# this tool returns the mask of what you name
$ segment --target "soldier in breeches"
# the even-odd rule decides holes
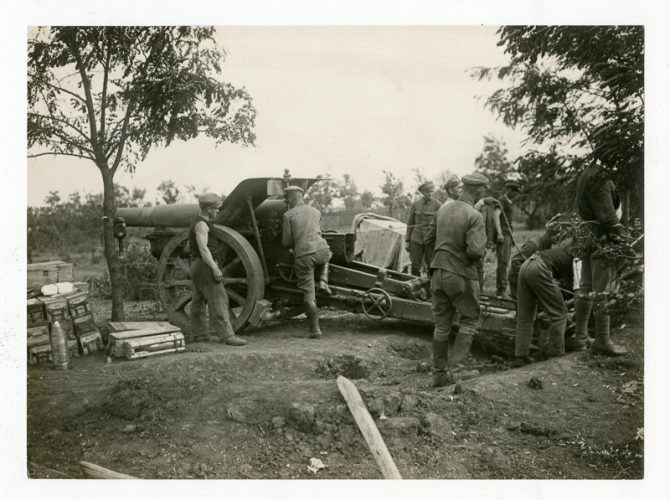
[[[479,325],[479,285],[477,279],[477,263],[485,254],[486,234],[482,215],[472,207],[479,198],[488,182],[487,178],[479,173],[463,176],[463,195],[457,200],[441,206],[435,218],[435,225],[430,225],[427,240],[434,244],[434,255],[430,265],[431,279],[432,309],[435,325],[433,340],[434,386],[443,386],[453,382],[448,363],[458,364],[467,358],[474,334]],[[450,361],[448,355],[448,340],[452,323],[456,317],[460,317],[460,328],[453,346],[453,354]]]
[[[517,327],[515,343],[515,357],[513,365],[518,367],[533,361],[529,356],[533,332],[533,324],[536,316],[538,301],[542,306],[549,324],[548,341],[546,346],[540,346],[542,357],[551,357],[564,355],[565,349],[564,339],[566,327],[568,311],[557,280],[563,281],[572,277],[573,256],[565,243],[542,251],[536,252],[525,261],[520,268],[517,290],[518,295],[517,304]]]
[[[284,189],[289,208],[283,217],[283,224],[282,243],[284,247],[292,249],[294,256],[294,265],[298,288],[303,292],[303,302],[309,325],[309,338],[321,338],[316,300],[315,279],[315,270],[318,275],[319,289],[325,293],[330,295],[330,290],[328,286],[328,264],[332,254],[328,244],[321,234],[320,213],[317,209],[306,204],[303,199],[304,190],[297,186],[289,186]]]
[[[595,340],[591,347],[593,352],[612,356],[626,355],[626,349],[610,342],[610,317],[605,308],[606,298],[604,294],[609,291],[615,270],[603,260],[587,256],[582,262],[580,287],[575,298],[575,339],[578,349],[585,349],[588,342],[587,325],[593,309],[595,329]],[[603,168],[593,163],[580,174],[577,184],[576,204],[579,215],[584,221],[588,221],[588,227],[598,239],[621,240],[625,234],[625,230],[616,212],[620,199],[612,181],[608,178]],[[596,293],[595,300],[591,295],[591,291]]]
[[[219,255],[218,241],[210,235],[212,228],[212,223],[222,203],[221,198],[212,193],[206,193],[199,197],[200,214],[192,224],[189,234],[189,247],[192,259],[190,269],[193,287],[190,310],[192,338],[207,337],[206,307],[208,307],[210,324],[215,333],[217,339],[229,345],[239,346],[246,345],[247,341],[235,335],[230,319],[229,302],[223,283],[223,275],[215,260]]]
[[[412,204],[407,222],[406,239],[406,248],[409,253],[411,264],[411,273],[415,276],[420,276],[423,263],[428,267],[433,255],[429,255],[431,248],[425,245],[425,234],[432,219],[440,206],[440,202],[433,198],[434,186],[433,182],[425,182],[418,188],[423,197]]]

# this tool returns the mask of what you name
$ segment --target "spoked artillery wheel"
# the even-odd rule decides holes
[[[263,269],[257,253],[248,241],[236,231],[225,226],[213,225],[213,229],[209,234],[209,238],[217,238],[221,251],[217,263],[223,274],[225,289],[229,299],[229,310],[233,329],[237,332],[245,327],[257,301],[264,297],[264,282]],[[188,245],[189,230],[185,230],[173,237],[164,248],[158,266],[158,288],[159,298],[170,322],[181,328],[184,333],[191,336],[190,317],[187,308],[190,304],[192,291]]]

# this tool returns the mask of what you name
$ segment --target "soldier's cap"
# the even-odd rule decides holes
[[[445,183],[443,186],[443,189],[446,190],[459,185],[461,183],[461,179],[456,175],[452,175]]]
[[[198,203],[201,208],[218,208],[222,205],[223,201],[219,196],[214,193],[204,193],[198,197]]]
[[[505,187],[519,190],[521,186],[518,180],[510,179],[505,182]]]
[[[464,185],[475,186],[475,187],[482,186],[486,186],[489,181],[487,177],[482,174],[478,173],[473,173],[465,175],[461,179]]]
[[[304,190],[302,187],[295,185],[291,185],[284,188],[284,193],[294,192],[297,191],[303,194],[304,194]]]
[[[431,181],[427,181],[423,183],[418,187],[418,191],[422,192],[427,191],[434,191],[434,183]]]

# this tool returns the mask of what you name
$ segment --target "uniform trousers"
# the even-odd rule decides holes
[[[212,271],[202,259],[198,258],[191,262],[190,269],[193,286],[190,310],[192,337],[204,336],[208,334],[206,309],[209,308],[209,320],[211,328],[219,338],[225,339],[235,334],[230,319],[229,300],[223,284],[215,281]]]
[[[477,280],[471,280],[443,269],[432,269],[431,284],[432,310],[435,326],[433,340],[440,342],[447,341],[450,333],[452,324],[455,320],[460,318],[460,332],[474,334],[478,325],[480,312],[479,303],[479,284]]]
[[[297,280],[297,286],[303,293],[303,301],[311,303],[316,301],[315,282],[314,274],[317,267],[327,264],[332,256],[332,252],[329,248],[325,248],[312,253],[300,256],[295,258],[294,267]]]
[[[411,263],[411,274],[415,276],[420,276],[422,267],[425,263],[427,268],[430,264],[428,260],[428,250],[425,245],[420,243],[410,242],[409,256]]]
[[[556,356],[564,354],[564,338],[567,321],[567,308],[557,282],[554,278],[550,269],[538,254],[534,254],[521,267],[518,280],[517,318],[515,346],[515,356],[524,357],[529,355],[533,332],[533,324],[536,316],[538,302],[542,305],[549,323],[548,344],[544,350],[547,356]]]

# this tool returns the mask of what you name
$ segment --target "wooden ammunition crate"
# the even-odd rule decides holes
[[[96,331],[86,333],[78,337],[79,347],[79,353],[82,355],[87,355],[93,352],[104,350],[104,346],[100,332],[96,330]]]
[[[56,320],[70,319],[69,311],[66,297],[63,295],[55,295],[47,297],[40,297],[38,300],[43,303],[46,311],[47,317],[50,323]]]
[[[98,332],[98,330],[95,324],[92,314],[89,314],[84,316],[72,319],[74,330],[75,336],[80,337],[91,333]]]
[[[27,326],[30,330],[30,328],[37,327],[48,324],[48,320],[45,308],[43,303],[37,299],[33,298],[27,300]]]
[[[90,315],[91,311],[90,310],[88,293],[80,291],[75,292],[64,295],[67,301],[68,310],[72,318],[78,318]]]
[[[125,357],[128,359],[137,359],[161,354],[183,352],[185,349],[185,341],[182,332],[174,332],[164,334],[133,338],[125,341]]]
[[[47,362],[51,361],[52,357],[51,358],[52,349],[50,343],[47,342],[46,344],[42,344],[28,347],[28,365],[34,365],[40,362]]]
[[[32,365],[49,362],[52,360],[52,349],[51,344],[48,342],[44,344],[29,346],[27,350],[28,354],[28,364]],[[78,344],[76,340],[70,340],[67,344],[70,357],[79,357]]]
[[[49,329],[48,324],[30,328],[27,329],[27,346],[30,347],[38,345],[47,344],[50,342]]]
[[[166,352],[179,352],[185,350],[184,338],[179,328],[167,322],[109,322],[109,329],[107,351],[108,356],[117,357],[125,357],[129,359],[133,359]]]
[[[30,264],[27,265],[27,284],[29,288],[38,287],[48,284],[62,282],[73,282],[73,265],[62,261],[51,261],[49,262]]]
[[[44,303],[47,315],[51,326],[57,320],[59,321],[61,326],[64,330],[68,339],[71,340],[76,340],[73,324],[69,312],[66,298],[62,295],[56,295],[49,297],[40,297],[39,300]]]
[[[88,282],[72,282],[72,283],[76,291],[87,293],[85,294],[89,295],[90,291],[90,286]]]

